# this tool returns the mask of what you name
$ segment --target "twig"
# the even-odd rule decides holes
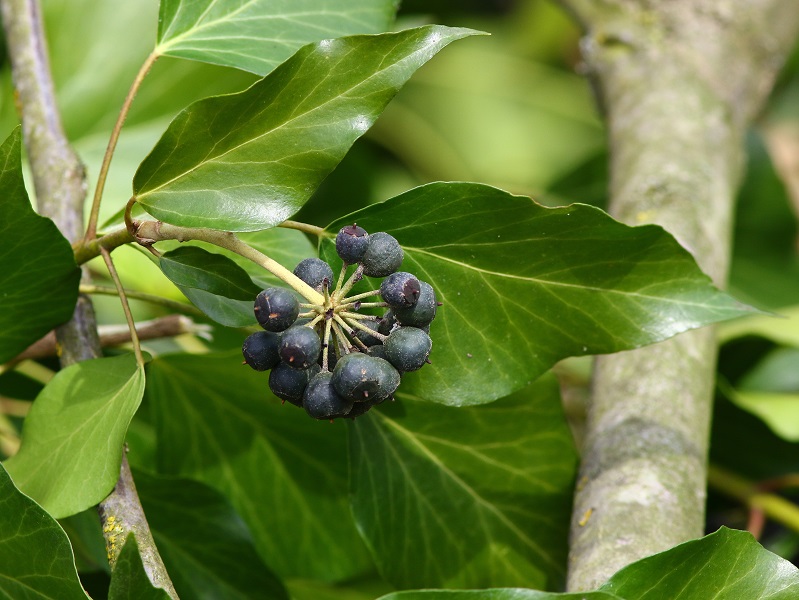
[[[136,360],[139,366],[144,367],[144,359],[141,351],[140,342],[136,330],[135,323],[130,308],[127,297],[124,291],[120,280],[110,255],[109,251],[103,248],[101,253],[111,276],[116,286],[128,326]]]
[[[279,227],[297,230],[319,237],[324,236],[326,231],[324,228],[305,223],[290,220],[286,220],[279,224]]]

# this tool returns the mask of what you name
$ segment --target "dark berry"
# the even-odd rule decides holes
[[[295,369],[284,363],[280,363],[271,370],[269,378],[269,387],[274,395],[297,406],[302,406],[302,399],[305,390],[311,377],[320,371],[319,367],[302,370]]]
[[[356,337],[366,346],[374,346],[382,343],[381,340],[362,330],[358,330],[356,333]],[[373,331],[378,331],[379,321],[370,321],[366,320],[360,322]]]
[[[311,257],[303,260],[296,266],[293,272],[296,276],[317,291],[321,292],[325,281],[328,290],[331,290],[334,276],[331,267],[325,262],[318,258]]]
[[[344,227],[338,232],[336,239],[336,250],[340,258],[347,264],[355,264],[360,262],[366,252],[370,236],[364,229],[354,224],[353,225]]]
[[[332,419],[345,416],[349,413],[353,406],[353,401],[343,397],[338,393],[332,383],[332,373],[322,371],[314,376],[310,381],[303,396],[302,404],[308,414],[317,419]]]
[[[339,394],[356,402],[375,401],[382,400],[393,394],[400,382],[400,376],[396,369],[385,360],[361,353],[357,352],[344,356],[338,363],[333,372],[333,384]]]
[[[378,332],[384,335],[389,335],[394,328],[399,325],[392,311],[388,310],[384,315],[382,319],[378,322]]]
[[[299,302],[292,292],[283,288],[274,287],[263,290],[256,298],[254,310],[256,318],[261,326],[268,331],[277,332],[287,329],[291,324],[295,322],[299,313]]]
[[[376,345],[370,346],[366,352],[367,355],[382,359],[387,360],[386,356],[385,349],[382,343]]]
[[[422,328],[430,324],[436,315],[437,307],[437,302],[435,293],[432,287],[425,282],[420,282],[421,288],[419,298],[414,306],[401,308],[393,308],[393,313],[395,317],[402,325]]]
[[[283,362],[296,369],[306,369],[316,362],[320,354],[321,348],[321,341],[315,330],[304,325],[295,325],[284,332],[281,337],[279,348],[279,355]]]
[[[364,268],[364,274],[371,277],[385,277],[398,270],[403,260],[403,251],[396,239],[392,236],[384,232],[378,232],[369,236],[367,247],[361,261]]]
[[[386,277],[381,284],[380,289],[380,294],[384,301],[393,307],[397,307],[402,308],[414,306],[417,302],[421,290],[419,281],[414,275],[404,272],[395,272]]]
[[[279,363],[280,359],[278,352],[280,337],[278,334],[266,331],[261,331],[252,334],[245,339],[242,348],[242,352],[245,360],[248,365],[255,370],[260,371],[265,371],[271,369]]]
[[[427,359],[432,346],[432,342],[429,336],[422,330],[414,327],[400,327],[392,332],[384,343],[387,360],[397,369],[402,372],[413,371],[422,367]]]

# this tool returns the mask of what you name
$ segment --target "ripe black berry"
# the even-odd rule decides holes
[[[419,298],[414,306],[399,308],[393,308],[393,313],[395,317],[402,325],[422,328],[430,324],[436,315],[437,307],[436,295],[432,287],[425,282],[420,282],[421,288]]]
[[[256,318],[261,326],[268,331],[277,332],[285,330],[296,320],[299,313],[299,302],[292,292],[283,288],[266,288],[256,296],[254,310]]]
[[[247,364],[256,371],[265,371],[271,369],[279,363],[280,359],[278,352],[280,337],[278,334],[266,331],[261,331],[252,334],[246,338],[243,344],[242,349],[243,356]]]
[[[326,280],[328,290],[332,289],[334,275],[330,266],[325,262],[319,258],[311,257],[303,260],[296,266],[293,272],[296,276],[317,291],[321,292],[323,284]]]
[[[321,341],[318,334],[313,329],[303,325],[295,325],[284,332],[281,337],[279,348],[279,355],[283,362],[296,369],[308,369],[312,364],[316,363],[321,351]]]
[[[308,414],[317,419],[332,419],[345,416],[349,413],[353,406],[353,401],[343,397],[338,393],[332,383],[332,374],[323,370],[314,376],[310,381],[303,396],[302,404]]]
[[[271,370],[269,378],[269,387],[274,395],[297,406],[302,406],[302,399],[305,390],[311,377],[320,371],[320,367],[316,366],[305,370],[299,370],[291,367],[284,363],[280,363]]]
[[[399,325],[392,311],[388,309],[378,324],[378,332],[384,335],[389,335],[394,328]]]
[[[415,327],[400,327],[392,332],[386,340],[384,344],[387,360],[397,369],[402,372],[413,371],[422,367],[427,359],[432,346],[432,342],[429,336],[423,331]]]
[[[380,294],[384,301],[393,307],[397,307],[402,308],[414,306],[417,302],[421,290],[419,280],[411,274],[406,272],[395,272],[384,279],[380,287]]]
[[[344,356],[338,363],[333,372],[332,383],[339,394],[356,402],[377,401],[384,399],[393,394],[400,382],[400,376],[396,369],[385,360],[358,352]]]
[[[359,263],[363,257],[366,251],[370,236],[364,229],[354,224],[353,225],[344,227],[338,232],[336,239],[336,250],[339,256],[345,263],[350,264]]]
[[[392,236],[384,232],[378,232],[369,236],[367,247],[361,261],[364,268],[364,274],[371,277],[385,277],[398,270],[403,260],[403,251],[396,239]]]

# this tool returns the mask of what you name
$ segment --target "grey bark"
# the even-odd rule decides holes
[[[777,71],[799,32],[799,2],[787,0],[562,0],[584,26],[583,56],[606,113],[611,153],[610,213],[627,224],[658,223],[668,230],[693,254],[701,268],[722,288],[726,280],[731,252],[731,226],[734,197],[744,168],[743,134],[768,94]],[[593,590],[619,569],[634,561],[703,534],[707,454],[716,351],[713,329],[705,328],[650,347],[597,359],[571,530],[568,589],[574,591]]]
[[[12,74],[22,120],[23,137],[31,167],[39,212],[51,218],[70,242],[78,241],[83,235],[83,208],[86,191],[84,168],[65,136],[56,103],[38,0],[0,0],[3,22],[12,69]],[[135,491],[126,459],[123,455],[120,481],[105,503],[112,502],[108,510],[101,509],[101,515],[116,514],[115,522],[125,525],[125,534],[132,530],[137,537],[145,570],[153,583],[167,591],[173,598],[177,596],[157,551]],[[93,306],[89,297],[80,296],[71,320],[55,330],[60,350],[60,360],[62,368],[81,361],[103,356]],[[109,559],[116,559],[109,544]],[[109,529],[106,521],[103,530]]]

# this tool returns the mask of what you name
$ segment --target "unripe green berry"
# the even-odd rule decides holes
[[[364,274],[371,277],[385,277],[398,270],[403,260],[403,251],[396,239],[387,233],[383,232],[378,232],[370,235],[366,250],[361,260],[364,270]]]
[[[400,372],[416,371],[424,365],[429,355],[432,345],[430,337],[423,330],[413,327],[400,327],[392,332],[386,340],[384,344],[387,360]]]

